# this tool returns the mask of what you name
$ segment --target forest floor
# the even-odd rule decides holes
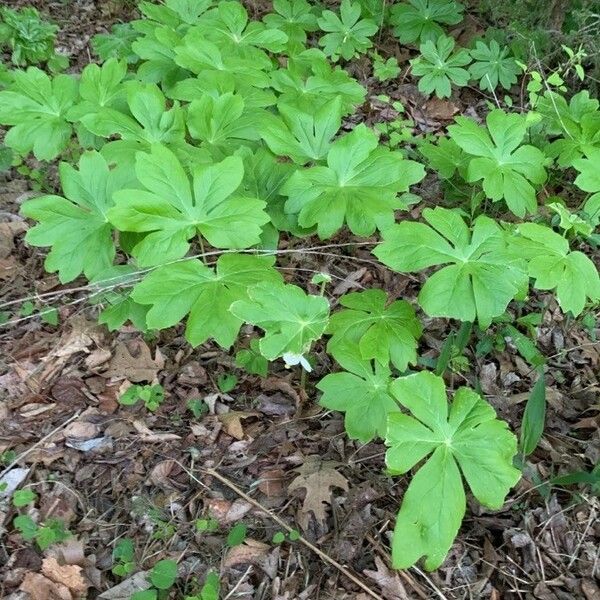
[[[389,566],[389,534],[406,482],[385,475],[382,443],[359,444],[346,438],[341,415],[319,408],[314,381],[333,367],[325,352],[317,353],[319,365],[303,390],[299,372],[276,364],[266,380],[236,369],[232,355],[209,343],[192,350],[177,327],[151,339],[126,326],[112,335],[95,323],[95,310],[86,304],[87,290],[61,284],[43,269],[43,252],[22,242],[29,223],[19,215],[19,205],[33,194],[27,182],[14,171],[0,181],[0,301],[3,311],[29,300],[58,308],[57,327],[27,316],[0,331],[0,479],[21,478],[38,494],[41,519],[62,518],[73,536],[41,553],[11,529],[15,509],[0,503],[0,597],[18,600],[23,581],[33,582],[35,600],[63,597],[40,584],[55,558],[80,568],[90,598],[127,599],[133,589],[112,573],[112,550],[119,539],[133,539],[138,573],[160,558],[176,558],[180,566],[180,590],[171,597],[183,598],[183,587],[212,569],[221,573],[222,597],[263,600],[481,598],[600,599],[599,501],[586,486],[552,487],[547,482],[552,476],[590,470],[600,459],[600,347],[591,333],[565,318],[550,299],[537,343],[547,359],[547,428],[538,449],[527,459],[523,478],[501,511],[490,512],[472,503],[452,551],[438,572],[426,573],[418,568],[396,573]],[[478,358],[471,346],[451,377],[460,383],[479,381],[486,398],[515,431],[519,429],[523,407],[537,376],[509,342],[504,351]],[[308,282],[313,272],[328,271],[335,280],[329,296],[333,305],[341,294],[376,283],[395,297],[415,299],[419,285],[415,278],[390,273],[372,260],[368,250],[355,249],[350,253],[290,253],[285,272]],[[457,114],[478,112],[484,99],[479,92],[467,88],[449,101],[424,100],[409,81],[376,85],[358,61],[351,66],[353,75],[370,89],[360,117],[370,124],[395,118],[374,97],[383,92],[403,102],[418,128],[441,129]],[[92,60],[88,45],[90,36],[130,17],[133,9],[122,2],[30,2],[61,26],[60,43],[76,68]],[[157,381],[165,388],[165,400],[157,413],[117,403],[124,382],[149,383]],[[429,318],[419,355],[435,358],[451,329],[447,320]],[[245,543],[230,547],[227,534],[239,522],[248,526]],[[302,540],[273,543],[273,535],[284,531],[281,521],[300,532]],[[186,406],[192,398],[205,399],[210,412],[197,419]],[[219,392],[218,377],[233,373],[239,380],[229,393]],[[434,202],[439,189],[426,178],[418,193]],[[199,518],[218,521],[217,531],[201,532],[194,525]],[[62,581],[74,596],[80,581]]]

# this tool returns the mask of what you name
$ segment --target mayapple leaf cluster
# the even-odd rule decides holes
[[[31,245],[49,248],[45,265],[63,284],[85,276],[94,292],[91,302],[100,308],[100,321],[114,331],[129,321],[142,330],[161,330],[185,323],[185,337],[193,347],[212,341],[224,349],[237,348],[236,363],[263,377],[271,360],[313,369],[312,347],[321,343],[340,368],[317,382],[322,407],[342,412],[348,436],[364,443],[380,437],[388,445],[387,464],[390,474],[415,473],[402,500],[393,545],[393,565],[404,569],[424,556],[427,569],[438,568],[450,548],[465,513],[467,488],[484,507],[499,508],[520,474],[511,464],[516,452],[516,439],[487,403],[470,388],[458,389],[449,405],[443,378],[420,369],[419,342],[424,330],[421,314],[475,324],[483,331],[506,318],[512,302],[525,306],[532,289],[576,318],[600,301],[600,279],[587,250],[598,245],[596,230],[600,217],[600,124],[598,103],[583,91],[567,101],[557,90],[540,93],[535,110],[525,114],[494,109],[481,122],[459,116],[444,137],[413,138],[408,149],[393,149],[381,143],[376,132],[353,117],[367,91],[337,63],[369,49],[380,24],[393,21],[402,40],[424,45],[412,68],[426,86],[443,94],[473,77],[510,86],[517,75],[503,47],[478,44],[470,55],[444,36],[441,28],[461,21],[462,7],[450,0],[413,0],[387,8],[374,2],[342,2],[339,12],[319,11],[305,0],[277,0],[262,21],[252,21],[240,1],[166,0],[163,4],[140,3],[142,18],[95,39],[100,64],[87,65],[80,75],[49,75],[35,67],[12,72],[8,88],[0,92],[0,123],[8,129],[6,144],[19,155],[46,161],[59,159],[60,192],[25,201],[21,212],[35,222],[25,238]],[[344,294],[334,305],[325,296],[329,275],[313,278],[321,293],[308,293],[280,264],[280,239],[335,240],[337,235],[374,244],[373,258],[395,273],[411,273],[419,292],[414,304],[377,288]],[[439,179],[446,196],[428,207],[413,193],[428,171]],[[558,173],[571,194],[545,202],[544,184]],[[247,344],[238,342],[243,325],[254,332]],[[311,35],[324,50],[307,46]]]

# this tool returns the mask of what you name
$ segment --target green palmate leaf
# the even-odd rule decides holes
[[[377,55],[373,64],[373,73],[376,79],[382,82],[392,79],[398,76],[400,72],[400,68],[396,57],[391,57],[384,61],[382,58]]]
[[[243,98],[239,95],[231,93],[226,93],[215,97],[206,93],[196,100],[192,101],[188,108],[187,125],[191,136],[195,139],[201,140],[208,149],[220,157],[229,154],[240,146],[241,140],[248,141],[260,139],[261,132],[259,128],[264,112],[259,109],[245,110],[245,104]]]
[[[180,66],[197,75],[203,76],[209,73],[218,73],[220,77],[232,77],[236,83],[263,88],[268,87],[269,83],[267,72],[271,70],[272,66],[269,60],[256,62],[239,56],[233,53],[225,53],[215,44],[206,39],[205,32],[197,29],[191,29],[184,38],[182,45],[175,47],[176,63]]]
[[[298,215],[299,225],[307,228],[316,225],[320,239],[331,237],[346,223],[354,234],[367,237],[377,229],[383,229],[394,223],[394,211],[404,205],[397,195],[408,190],[409,186],[421,180],[425,174],[422,165],[412,161],[404,160],[402,154],[378,146],[377,135],[363,125],[359,125],[350,133],[337,140],[332,144],[327,157],[327,167],[321,166],[296,171],[281,190],[288,198],[285,207],[286,212]]]
[[[431,168],[438,172],[439,176],[444,179],[449,179],[458,171],[462,176],[466,177],[466,169],[470,159],[452,139],[442,137],[438,139],[436,144],[430,143],[423,143],[419,145],[419,150],[428,161]]]
[[[140,331],[146,331],[146,315],[148,307],[135,302],[129,295],[129,289],[138,279],[139,274],[134,265],[114,265],[108,269],[101,271],[89,281],[98,292],[89,298],[92,304],[101,304],[103,308],[98,319],[100,323],[106,325],[111,332],[117,330],[129,320]]]
[[[301,48],[307,39],[306,32],[316,31],[318,27],[316,15],[312,11],[312,6],[305,0],[273,0],[273,9],[276,13],[271,13],[265,16],[263,20],[267,28],[281,31],[287,35],[288,39],[288,49],[292,50]]]
[[[281,118],[275,118],[267,120],[259,133],[273,152],[278,155],[288,156],[295,162],[302,165],[320,160],[326,157],[331,145],[331,141],[338,131],[341,125],[342,112],[341,105],[341,97],[337,96],[333,101],[307,113],[294,105],[280,103],[278,107]]]
[[[420,223],[406,221],[391,227],[383,232],[383,242],[374,250],[374,254],[386,265],[399,272],[416,272],[435,265],[448,265],[428,278],[419,295],[419,303],[428,315],[438,317],[444,316],[472,322],[477,318],[481,327],[485,329],[491,322],[492,318],[503,314],[509,302],[527,288],[526,265],[520,257],[512,257],[508,255],[503,231],[496,222],[482,215],[476,219],[471,232],[457,212],[438,207],[422,211],[424,218],[431,226]]]
[[[337,66],[333,67],[322,52],[314,47],[290,58],[286,69],[279,69],[271,74],[271,86],[281,94],[279,102],[301,106],[306,113],[332,101],[339,95],[342,99],[342,108],[343,114],[349,114],[354,110],[354,106],[363,102],[367,91],[344,70]]]
[[[425,569],[432,570],[441,565],[459,529],[466,507],[463,477],[477,501],[489,508],[496,509],[501,507],[508,492],[519,480],[520,472],[511,465],[517,450],[516,438],[508,429],[506,423],[497,419],[493,408],[471,389],[462,387],[455,393],[453,403],[448,407],[444,379],[427,372],[423,372],[395,380],[390,387],[392,394],[413,416],[393,412],[388,418],[386,463],[392,474],[404,474],[429,455],[431,455],[413,478],[406,492],[397,518],[392,545],[392,560],[395,568],[407,568],[425,555]]]
[[[521,223],[516,230],[522,236],[512,241],[513,253],[528,260],[528,275],[535,279],[534,287],[541,290],[556,290],[556,297],[563,311],[570,311],[575,317],[582,312],[588,299],[593,303],[600,301],[600,278],[593,262],[582,252],[570,250],[568,241],[548,227],[532,223]]]
[[[320,296],[307,295],[301,288],[291,285],[275,285],[262,283],[248,289],[249,300],[240,300],[233,303],[230,310],[235,317],[259,327],[265,331],[264,337],[260,340],[259,347],[263,356],[269,360],[274,360],[286,353],[301,355],[307,352],[312,342],[322,336],[327,325],[329,313],[329,305],[326,299]]]
[[[586,157],[573,161],[573,165],[579,174],[575,180],[575,184],[581,189],[593,195],[585,202],[584,209],[588,221],[595,227],[600,223],[600,170],[598,166],[600,159],[600,148],[595,148],[586,150]]]
[[[545,157],[540,150],[530,145],[521,145],[527,132],[528,123],[525,116],[517,114],[508,114],[499,109],[489,112],[486,118],[487,129],[464,117],[457,117],[456,124],[448,127],[451,138],[468,154],[475,157],[469,162],[467,178],[470,182],[482,180],[483,189],[487,196],[494,201],[505,200],[508,207],[515,215],[522,217],[528,212],[534,213],[537,205],[534,185],[541,185],[546,180]]]
[[[26,239],[31,245],[52,247],[44,263],[49,272],[58,272],[60,281],[64,283],[73,280],[82,273],[89,279],[111,266],[115,255],[115,249],[111,226],[106,215],[113,204],[112,196],[118,190],[135,182],[129,170],[121,168],[110,170],[104,158],[96,152],[83,153],[79,163],[79,171],[64,162],[60,166],[60,178],[65,197],[50,195],[29,200],[23,204],[22,211],[24,215],[38,221],[37,225],[28,231]]]
[[[440,35],[435,42],[430,40],[420,46],[420,55],[415,59],[411,60],[413,74],[420,77],[418,84],[418,89],[425,94],[435,93],[438,98],[450,97],[452,90],[452,84],[461,87],[466,86],[470,78],[469,72],[463,67],[469,64],[471,60],[468,51],[461,49],[453,53],[455,46],[454,38]]]
[[[193,170],[193,186],[177,157],[164,146],[154,145],[150,154],[138,153],[136,160],[136,172],[138,179],[145,189],[129,189],[115,193],[115,206],[109,212],[109,219],[119,230],[148,234],[133,248],[133,253],[141,266],[157,265],[183,257],[189,249],[189,240],[199,233],[216,248],[245,248],[260,242],[261,228],[270,218],[264,211],[265,203],[259,199],[242,196],[236,192],[242,181],[244,173],[242,160],[236,156],[231,156],[216,164],[205,166],[196,166]]]
[[[12,64],[20,66],[48,61],[53,57],[55,39],[58,28],[57,26],[42,19],[36,9],[31,7],[26,7],[16,10],[0,7],[0,47],[6,45],[10,48]]]
[[[417,357],[416,351],[417,341],[423,331],[411,305],[404,301],[396,301],[388,304],[387,294],[383,290],[373,289],[365,291],[347,294],[340,298],[340,304],[348,309],[337,312],[332,315],[327,330],[332,336],[328,344],[328,351],[336,357],[336,349],[342,344],[345,351],[348,341],[359,359],[366,360],[375,359],[380,365],[387,366],[390,362],[401,371],[405,371],[409,364],[415,364]]]
[[[440,25],[453,25],[459,23],[462,19],[463,6],[453,0],[409,0],[409,3],[401,3],[391,6],[390,22],[394,27],[394,33],[399,39],[401,43],[406,44],[417,42],[434,41],[445,32]]]
[[[562,95],[556,92],[547,91],[539,100],[535,110],[544,116],[543,125],[547,132],[553,136],[560,135],[559,139],[554,140],[545,150],[549,157],[556,158],[560,167],[572,167],[575,161],[581,158],[589,152],[593,153],[595,148],[600,147],[600,114],[598,100],[590,98],[588,90],[584,90],[573,96],[568,103]]]
[[[336,358],[346,371],[330,374],[321,379],[316,387],[324,393],[319,402],[324,407],[345,413],[345,429],[350,438],[366,443],[377,437],[384,437],[388,414],[399,410],[398,405],[392,397],[389,390],[390,378],[389,366],[358,359],[353,354],[353,349],[349,343],[342,343],[339,347],[340,351]]]
[[[152,305],[147,314],[147,326],[151,329],[163,329],[173,326],[188,315],[185,337],[194,347],[213,337],[222,348],[231,347],[244,320],[228,311],[234,301],[248,300],[247,288],[263,281],[272,288],[281,282],[281,277],[273,267],[273,257],[259,257],[247,255],[225,254],[218,259],[215,269],[211,269],[198,260],[188,260],[158,268],[145,277],[135,288],[132,294],[132,299],[141,304]]]
[[[341,57],[348,61],[358,54],[363,53],[373,45],[370,39],[379,29],[376,23],[369,19],[361,19],[361,7],[359,2],[354,3],[350,0],[342,0],[340,8],[340,16],[329,10],[324,10],[318,21],[319,28],[328,33],[320,38],[319,43],[324,49],[324,53],[335,61]]]
[[[11,126],[4,140],[4,144],[24,156],[31,151],[38,160],[52,160],[64,151],[72,135],[72,128],[65,115],[78,99],[78,85],[76,80],[67,75],[60,75],[50,79],[43,71],[31,66],[27,71],[13,71],[13,80],[5,91],[0,91],[0,124]]]
[[[294,171],[294,166],[287,162],[281,162],[265,148],[259,148],[254,154],[247,148],[239,149],[237,154],[243,158],[245,171],[243,186],[250,196],[260,198],[267,202],[266,210],[271,219],[271,224],[267,224],[263,230],[263,234],[270,228],[280,231],[289,231],[298,236],[309,234],[310,230],[304,230],[297,224],[297,218],[284,212],[285,197],[281,195],[281,188]]]
[[[268,58],[264,50],[272,52],[281,52],[285,47],[288,41],[287,35],[282,31],[266,28],[265,24],[255,21],[249,22],[246,8],[238,1],[220,1],[216,9],[211,10],[212,22],[208,21],[204,30],[206,36],[229,54],[233,53],[245,59],[255,62],[262,62],[266,64]]]
[[[119,62],[115,59],[108,59],[101,67],[95,64],[91,64],[85,67],[81,74],[79,90],[81,101],[70,109],[67,116],[70,121],[77,121],[87,114],[99,112],[104,107],[115,107],[123,104],[126,87],[122,84],[127,72],[127,64],[123,61]]]
[[[135,29],[132,23],[116,23],[111,28],[110,33],[104,34],[96,34],[91,39],[91,45],[94,52],[102,61],[106,61],[112,58],[119,60],[124,59],[130,64],[138,61],[138,56],[132,51],[132,43],[138,38],[139,34]]]
[[[475,62],[469,68],[470,73],[473,78],[479,81],[479,87],[483,90],[494,91],[499,84],[505,89],[509,89],[513,84],[517,82],[517,76],[522,72],[520,68],[513,57],[509,56],[509,47],[503,47],[502,49],[496,40],[491,40],[489,45],[481,41],[477,41],[475,48],[471,52],[471,56]]]
[[[137,71],[137,76],[141,81],[149,83],[161,83],[166,89],[182,78],[190,74],[175,62],[176,55],[175,48],[182,44],[183,38],[182,34],[167,26],[159,26],[141,27],[151,25],[145,21],[137,21],[137,27],[143,35],[132,43],[132,49],[142,62]]]
[[[127,103],[131,116],[113,108],[105,107],[96,112],[82,116],[81,121],[86,128],[95,135],[106,138],[118,135],[122,141],[109,143],[103,149],[103,154],[118,163],[128,162],[131,169],[136,151],[142,150],[149,151],[152,144],[161,143],[173,145],[174,149],[184,144],[185,130],[183,110],[176,104],[171,110],[166,110],[166,98],[155,84],[145,84],[130,81],[127,85]]]

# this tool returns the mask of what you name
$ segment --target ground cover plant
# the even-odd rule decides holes
[[[600,109],[587,90],[571,93],[570,76],[585,85],[585,74],[572,49],[551,74],[523,62],[508,45],[480,36],[463,48],[450,29],[463,19],[464,6],[451,0],[412,0],[392,5],[346,0],[330,8],[301,0],[278,0],[258,19],[238,0],[139,2],[139,18],[94,38],[96,61],[68,75],[27,65],[49,60],[54,30],[47,27],[38,47],[28,48],[9,33],[14,65],[0,84],[0,120],[15,169],[35,160],[43,169],[58,164],[57,187],[23,202],[19,213],[31,222],[24,241],[45,250],[45,267],[62,284],[83,285],[97,317],[111,331],[132,327],[155,339],[182,324],[191,349],[207,345],[235,355],[235,365],[261,377],[282,365],[294,371],[293,383],[311,402],[343,414],[346,436],[363,444],[378,441],[385,443],[385,474],[403,483],[390,545],[392,567],[403,570],[422,563],[428,572],[440,568],[449,553],[469,507],[499,510],[522,477],[526,461],[543,437],[546,405],[544,374],[549,359],[537,349],[535,331],[549,311],[594,330],[600,294],[597,263],[600,215]],[[375,127],[363,116],[368,92],[349,69],[353,59],[367,60],[377,81],[412,76],[425,101],[446,102],[466,87],[483,98],[476,112],[452,116],[435,134],[425,128],[392,140],[388,127]],[[473,342],[481,356],[510,340],[536,379],[518,433],[496,412],[477,379],[456,386],[455,376],[466,369],[464,351]],[[324,270],[310,279],[286,271],[286,254],[305,250],[354,255],[377,266],[388,280],[412,279],[414,302],[376,282],[333,295],[334,279]],[[138,380],[121,392],[118,403],[157,412],[166,402],[163,387]],[[177,577],[177,562],[164,560],[148,576],[153,587],[139,591],[134,598],[166,598]],[[445,319],[451,329],[435,356],[423,356],[419,347],[435,319]],[[27,542],[56,529],[20,514],[12,523]],[[411,50],[405,65],[378,47],[378,37],[385,34]],[[136,567],[131,547],[116,554],[116,571],[126,576]],[[217,597],[219,584],[212,573],[197,597]],[[216,383],[224,395],[238,386],[237,376],[225,374]],[[435,199],[419,196],[425,181],[435,181],[441,192]],[[36,315],[30,315],[7,314],[5,328]],[[187,406],[197,419],[206,411],[193,398]]]

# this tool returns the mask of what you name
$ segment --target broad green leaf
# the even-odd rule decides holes
[[[275,71],[271,74],[270,85],[281,94],[279,102],[300,106],[305,112],[309,112],[332,101],[339,95],[342,99],[342,110],[345,115],[353,112],[355,106],[363,102],[367,91],[344,70],[337,66],[332,66],[323,53],[314,47],[296,55],[288,60],[287,68]]]
[[[149,578],[151,583],[159,590],[166,590],[172,587],[177,577],[177,561],[166,559],[165,560],[161,560],[156,563],[150,572]]]
[[[519,481],[520,473],[512,464],[517,448],[516,437],[509,431],[506,423],[497,419],[493,408],[470,388],[459,388],[450,407],[447,402],[444,380],[428,371],[396,379],[390,386],[393,395],[413,416],[393,412],[388,418],[386,464],[392,474],[404,474],[431,454],[429,458],[413,478],[406,492],[397,518],[392,545],[392,560],[395,568],[408,568],[424,555],[426,569],[433,570],[441,565],[459,529],[466,507],[463,477],[477,501],[489,508],[496,509],[501,507],[508,492]]]
[[[527,213],[534,213],[537,207],[535,185],[541,185],[546,180],[545,157],[540,150],[530,145],[521,145],[527,132],[527,125],[526,117],[515,113],[508,114],[499,109],[489,112],[486,118],[487,129],[479,125],[472,120],[465,117],[457,117],[456,124],[448,127],[451,139],[465,152],[473,157],[469,163],[467,177],[470,182],[482,180],[483,189],[488,198],[494,201],[504,199],[509,208],[516,216],[523,217]]]
[[[238,83],[263,88],[268,87],[269,79],[267,74],[272,68],[270,61],[265,54],[265,60],[256,61],[241,57],[233,51],[227,52],[223,51],[218,45],[206,40],[206,32],[201,29],[193,28],[185,35],[182,45],[173,48],[176,55],[175,61],[178,65],[197,75],[203,76],[209,73],[219,72],[223,76],[230,76]]]
[[[545,152],[551,157],[557,159],[559,166],[566,168],[574,165],[575,161],[582,158],[600,145],[600,114],[598,100],[590,98],[588,90],[583,90],[572,97],[569,102],[559,93],[552,91],[547,91],[540,97],[535,110],[542,115],[544,128],[552,137],[560,136],[546,147]]]
[[[329,374],[319,381],[316,387],[324,393],[319,402],[324,407],[345,413],[345,428],[349,437],[366,443],[377,437],[384,437],[388,415],[400,409],[389,393],[390,371],[387,364],[383,365],[377,362],[373,365],[370,361],[354,360],[342,357],[341,360],[347,371]]]
[[[482,329],[490,325],[492,318],[503,314],[509,302],[527,287],[527,276],[525,263],[518,257],[509,257],[503,232],[497,223],[488,217],[481,216],[476,219],[471,232],[457,212],[439,207],[423,210],[423,216],[430,226],[421,223],[405,221],[391,227],[383,232],[383,242],[374,250],[374,254],[386,265],[399,272],[417,272],[434,265],[447,265],[428,278],[419,295],[419,303],[428,315],[434,317],[449,317],[472,322],[477,318]]]
[[[520,452],[525,456],[531,454],[536,448],[542,436],[545,424],[546,406],[546,389],[544,373],[541,372],[529,395],[523,416],[519,444]]]
[[[436,41],[439,36],[443,35],[444,31],[440,24],[447,25],[453,25],[459,23],[462,19],[463,6],[453,0],[409,0],[409,2],[394,4],[391,9],[390,22],[394,27],[394,33],[399,39],[402,44],[409,44],[417,42]]]
[[[72,127],[66,117],[69,110],[78,100],[78,83],[73,77],[66,75],[59,75],[51,79],[47,74],[35,67],[29,67],[27,71],[15,70],[13,74],[13,80],[5,91],[0,91],[0,124],[11,126],[4,139],[5,145],[25,156],[31,151],[38,160],[52,160],[64,151],[72,135]]]
[[[245,541],[247,533],[247,526],[243,523],[236,523],[229,532],[227,538],[227,545],[231,548],[240,545]]]
[[[90,303],[103,305],[102,311],[98,318],[99,323],[107,325],[109,331],[116,331],[129,320],[140,331],[146,331],[146,315],[148,307],[137,303],[132,299],[129,293],[133,284],[139,281],[139,273],[135,266],[130,264],[114,265],[108,269],[100,272],[89,281],[93,289],[98,290],[90,298]]]
[[[397,193],[407,191],[410,186],[424,178],[424,170],[421,164],[403,159],[402,154],[378,146],[377,135],[363,125],[359,125],[350,133],[337,140],[332,144],[327,156],[327,165],[298,170],[283,186],[282,191],[288,198],[285,207],[286,212],[298,215],[299,224],[306,228],[316,225],[319,238],[324,239],[331,237],[346,223],[354,234],[365,237],[369,236],[377,229],[389,227],[394,221],[394,211],[404,206]]]
[[[575,180],[575,184],[581,189],[586,192],[592,193],[592,195],[586,202],[584,209],[588,220],[595,228],[600,222],[600,170],[598,166],[600,159],[600,148],[595,148],[586,150],[586,158],[581,158],[573,161],[573,165],[579,174]]]
[[[176,156],[164,146],[154,144],[150,154],[138,153],[136,160],[136,175],[146,190],[127,189],[115,194],[115,205],[109,212],[109,219],[119,230],[148,234],[133,248],[133,253],[141,266],[154,266],[183,257],[189,249],[189,240],[200,233],[215,248],[245,248],[260,242],[261,227],[270,219],[264,211],[265,203],[259,199],[245,197],[236,193],[242,181],[244,172],[242,160],[236,156],[231,156],[216,164],[196,166],[193,170],[193,186]]]
[[[30,541],[34,539],[39,529],[37,525],[30,516],[26,515],[20,515],[15,517],[13,521],[13,526],[20,532],[22,536],[24,541]]]
[[[365,291],[346,294],[340,298],[340,304],[348,309],[336,312],[332,315],[326,333],[333,334],[327,346],[329,352],[336,356],[336,348],[350,340],[359,358],[363,360],[375,360],[381,365],[387,367],[390,361],[399,371],[405,371],[409,364],[415,364],[417,357],[416,351],[418,339],[423,331],[411,305],[404,301],[396,301],[388,304],[388,299],[384,290],[373,289]]]
[[[318,30],[317,17],[313,12],[313,7],[305,0],[273,0],[273,7],[274,13],[270,13],[265,16],[263,20],[267,28],[281,31],[287,35],[288,39],[288,50],[291,51],[302,47],[305,43],[307,38],[306,33]]]
[[[188,108],[187,119],[187,124],[190,134],[194,139],[201,140],[211,152],[217,150],[220,155],[228,155],[238,148],[243,141],[260,139],[261,135],[260,125],[262,121],[264,112],[259,109],[245,110],[245,104],[243,99],[239,94],[227,93],[214,97],[205,92],[199,99],[192,101]]]
[[[107,138],[117,135],[123,140],[138,143],[137,150],[149,150],[151,145],[157,143],[183,143],[185,132],[183,113],[177,104],[167,111],[165,97],[156,85],[137,82],[129,82],[126,89],[128,109],[131,115],[108,107],[101,108],[98,112],[85,115],[80,119],[85,127],[92,133],[98,136]]]
[[[147,21],[137,21],[137,28],[144,34],[132,43],[132,48],[135,53],[142,61],[137,70],[137,78],[141,81],[147,83],[162,84],[164,89],[168,89],[176,82],[190,74],[175,62],[176,56],[175,49],[183,42],[183,34],[168,26],[154,26]],[[142,25],[149,25],[149,27],[142,28]]]
[[[198,260],[188,260],[160,267],[149,274],[134,289],[131,298],[140,304],[151,306],[147,314],[147,326],[151,329],[165,329],[178,323],[188,315],[185,336],[192,346],[197,346],[212,338],[223,348],[228,348],[234,343],[243,321],[228,310],[234,301],[248,299],[247,288],[263,281],[273,287],[281,282],[281,276],[272,266],[274,262],[273,258],[236,254],[224,254],[217,260],[216,269],[209,268]]]
[[[563,311],[569,311],[577,317],[583,310],[588,299],[594,304],[600,301],[600,279],[596,266],[586,255],[579,251],[571,251],[567,240],[549,228],[535,223],[523,223],[517,226],[517,231],[522,237],[513,239],[513,254],[527,258],[529,276],[535,279],[534,287],[541,290],[556,290],[556,297]]]
[[[126,89],[122,83],[127,71],[127,66],[124,60],[120,62],[115,59],[108,59],[101,67],[95,64],[89,64],[82,70],[79,89],[81,101],[69,110],[67,116],[69,120],[74,121],[80,120],[85,114],[96,113],[104,107],[114,107],[124,100]]]
[[[276,53],[284,49],[288,41],[287,35],[282,31],[271,29],[267,29],[263,23],[256,21],[249,22],[246,9],[240,2],[221,0],[216,8],[209,12],[209,18],[201,29],[206,37],[229,55],[234,55],[256,64],[268,64],[269,60],[264,50]]]
[[[260,350],[264,357],[271,361],[287,353],[302,355],[307,352],[312,342],[321,337],[327,325],[329,314],[329,304],[326,299],[320,296],[307,295],[301,288],[293,285],[277,285],[262,283],[248,289],[249,300],[240,300],[233,303],[230,309],[232,314],[237,318],[261,328],[266,332],[259,344]]]
[[[39,222],[27,234],[26,239],[31,245],[52,247],[44,263],[48,272],[58,272],[60,281],[65,283],[73,280],[82,273],[89,279],[112,265],[115,254],[112,228],[107,215],[113,204],[113,193],[135,182],[127,169],[119,168],[110,170],[104,158],[96,152],[88,152],[81,155],[78,171],[66,163],[61,163],[59,170],[62,187],[65,197],[50,195],[29,200],[22,205],[22,214]]]
[[[331,146],[331,141],[338,131],[341,125],[342,112],[341,107],[341,97],[337,96],[333,101],[309,112],[295,106],[284,103],[280,103],[278,107],[280,118],[273,118],[266,121],[261,129],[260,134],[274,154],[289,157],[295,162],[301,165],[311,162],[315,162],[325,158]]]
[[[469,158],[454,141],[446,137],[440,137],[436,144],[430,143],[426,143],[420,144],[418,149],[428,161],[431,168],[438,172],[440,178],[449,179],[458,171],[460,175],[466,177],[465,173],[469,162]]]
[[[452,84],[459,87],[463,87],[467,85],[470,78],[469,72],[463,68],[470,63],[471,59],[467,50],[460,49],[454,53],[455,44],[454,39],[441,34],[435,42],[430,40],[421,45],[419,56],[411,61],[413,74],[420,77],[418,84],[418,89],[425,94],[431,94],[433,91],[438,98],[450,97],[452,90]]]
[[[319,39],[319,45],[324,48],[324,53],[335,62],[341,57],[348,61],[358,54],[362,54],[373,45],[370,38],[379,30],[376,23],[370,19],[361,19],[361,6],[359,2],[354,3],[350,0],[342,0],[340,8],[340,16],[330,10],[324,10],[317,21],[320,29],[327,33]]]
[[[33,490],[28,488],[21,490],[15,490],[13,494],[12,500],[13,506],[18,508],[26,506],[36,500],[38,496]]]
[[[471,56],[474,60],[473,64],[469,67],[469,72],[474,79],[479,80],[479,85],[480,89],[492,92],[497,88],[499,83],[505,89],[510,89],[512,85],[517,82],[517,76],[522,72],[520,68],[513,57],[508,55],[510,51],[508,47],[501,47],[496,40],[492,40],[487,44],[481,41],[476,42],[475,49],[471,50]]]
[[[107,61],[114,58],[118,60],[125,59],[129,64],[137,62],[138,58],[132,49],[132,43],[138,38],[139,34],[134,28],[132,23],[118,23],[111,26],[110,33],[104,34],[96,34],[91,39],[91,45],[94,52],[102,61]]]

